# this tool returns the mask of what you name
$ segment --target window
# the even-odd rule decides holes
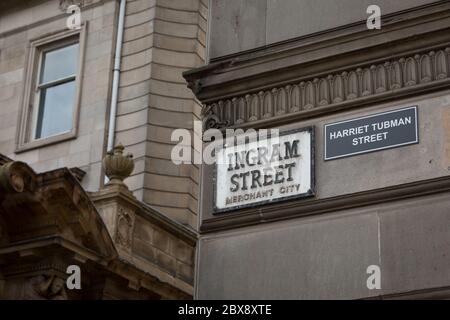
[[[79,31],[66,31],[58,35],[53,35],[46,38],[36,40],[31,42],[25,87],[24,102],[22,108],[22,114],[19,126],[17,152],[26,150],[76,137],[79,103],[80,99],[84,40],[84,27]]]
[[[75,85],[79,44],[71,44],[71,45],[44,53],[41,64],[41,70],[36,92],[36,105],[38,105],[35,122],[34,139],[39,139],[66,132],[70,132],[72,128],[72,118],[75,95]]]

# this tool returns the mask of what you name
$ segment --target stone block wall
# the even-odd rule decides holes
[[[162,229],[145,221],[144,218],[136,217],[132,250],[133,254],[141,257],[153,262],[161,268],[167,270],[169,274],[193,285],[194,275],[194,256],[195,248],[173,235]]]
[[[199,120],[201,106],[187,87],[182,75],[183,71],[203,65],[205,59],[207,8],[207,0],[177,0],[173,1],[163,0],[131,0],[127,2],[118,110],[116,133],[116,141],[122,143],[135,157],[135,169],[133,175],[126,181],[136,197],[160,210],[170,217],[184,224],[196,227],[197,216],[199,167],[195,165],[175,165],[171,160],[171,151],[176,142],[171,142],[171,135],[174,129],[184,128],[193,131],[193,121]]]

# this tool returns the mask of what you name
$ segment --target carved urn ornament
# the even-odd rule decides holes
[[[107,184],[123,184],[124,179],[130,176],[134,168],[133,155],[129,153],[123,156],[123,152],[124,148],[122,144],[118,144],[120,145],[115,146],[112,151],[108,151],[102,162],[104,170],[106,175],[110,180]]]

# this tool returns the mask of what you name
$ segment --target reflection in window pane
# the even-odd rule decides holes
[[[46,137],[71,130],[72,128],[73,103],[75,94],[75,81],[71,81],[66,83],[45,89],[42,89],[36,129],[36,133],[35,138],[37,139]]]
[[[43,60],[42,72],[40,84],[45,83],[56,80],[68,77],[76,74],[77,67],[78,43],[72,45],[45,53]]]

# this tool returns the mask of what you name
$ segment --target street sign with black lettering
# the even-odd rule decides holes
[[[381,150],[418,143],[419,139],[418,135],[417,106],[413,106],[400,109],[333,123],[324,125],[324,160],[330,160],[350,156]]]
[[[215,187],[215,201],[214,205],[216,213],[256,205],[300,197],[312,196],[314,183],[313,156],[314,145],[313,136],[314,132],[312,127],[301,129],[262,139],[226,147],[217,152]]]

